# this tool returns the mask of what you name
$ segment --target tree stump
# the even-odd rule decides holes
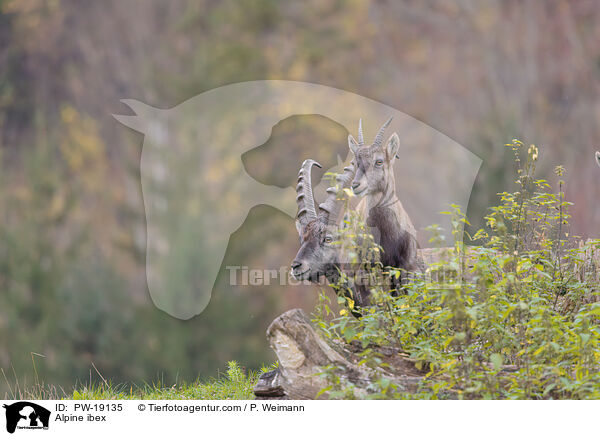
[[[316,399],[318,395],[328,384],[326,379],[320,375],[326,366],[335,365],[337,376],[352,383],[355,387],[357,395],[368,393],[368,387],[373,379],[384,376],[408,391],[414,392],[425,372],[417,369],[413,360],[400,350],[382,346],[379,350],[390,367],[373,369],[358,365],[360,358],[356,353],[361,347],[356,344],[343,344],[326,340],[317,334],[303,310],[293,309],[284,313],[274,320],[267,330],[267,337],[278,358],[279,368],[263,375],[254,390],[256,397],[262,399]],[[327,399],[329,395],[325,392],[318,398]]]

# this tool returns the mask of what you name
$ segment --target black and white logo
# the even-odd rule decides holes
[[[51,412],[45,408],[34,403],[25,401],[21,401],[8,405],[4,405],[6,416],[6,430],[10,433],[14,433],[16,429],[48,429],[50,416]]]

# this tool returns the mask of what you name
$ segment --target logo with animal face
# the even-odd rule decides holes
[[[350,129],[362,118],[367,124],[394,115],[392,128],[400,134],[406,147],[398,147],[400,160],[394,167],[398,192],[414,221],[425,226],[435,223],[450,229],[438,212],[456,203],[465,209],[481,160],[460,145],[421,122],[388,106],[353,93],[317,84],[287,81],[256,81],[229,85],[206,92],[170,109],[158,109],[134,100],[122,100],[136,115],[114,115],[117,120],[145,135],[140,164],[141,183],[146,219],[146,272],[149,291],[155,305],[174,317],[187,319],[201,313],[209,303],[217,275],[228,266],[222,264],[230,237],[245,221],[251,208],[260,205],[269,205],[287,214],[291,226],[296,212],[296,193],[293,185],[282,187],[259,182],[247,173],[241,158],[243,154],[267,142],[275,125],[285,119],[300,115],[319,115]],[[315,192],[324,194],[329,182],[322,182]],[[273,162],[266,158],[262,165],[275,171]],[[332,170],[341,173],[350,159]],[[290,153],[283,143],[277,153]],[[281,258],[281,267],[289,265],[290,259]],[[247,251],[252,255],[253,246],[248,246]]]
[[[14,433],[16,429],[49,429],[49,421],[51,412],[43,407],[31,402],[22,401],[8,405],[4,405],[6,418],[6,430],[10,433]]]

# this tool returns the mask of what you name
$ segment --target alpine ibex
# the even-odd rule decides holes
[[[356,208],[363,218],[382,249],[381,262],[384,267],[399,268],[408,271],[414,271],[422,268],[422,263],[419,259],[416,231],[402,204],[396,194],[396,188],[393,167],[394,159],[398,156],[399,138],[396,132],[392,134],[384,146],[383,141],[383,136],[392,119],[391,117],[379,130],[371,146],[364,146],[362,126],[362,121],[359,121],[358,142],[350,134],[348,140],[350,149],[354,155],[355,176],[351,186],[355,194],[364,197]],[[397,280],[394,285],[398,285]]]
[[[344,296],[351,298],[357,307],[366,305],[368,301],[367,288],[355,286],[353,280],[346,283],[340,283],[341,272],[347,264],[343,251],[338,243],[340,234],[337,222],[344,201],[337,198],[338,189],[344,189],[349,187],[354,176],[354,166],[344,167],[343,173],[336,177],[339,186],[327,188],[327,199],[318,206],[318,214],[314,202],[311,178],[311,171],[313,166],[322,167],[316,161],[309,159],[303,163],[298,175],[297,194],[298,211],[296,219],[296,227],[300,237],[301,246],[291,265],[292,269],[292,275],[299,280],[307,280],[317,283],[322,275],[332,284],[341,284],[339,292],[345,292]],[[349,289],[352,295],[346,295]]]

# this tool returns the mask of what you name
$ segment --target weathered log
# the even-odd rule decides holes
[[[255,395],[259,398],[315,399],[328,384],[327,379],[321,376],[326,366],[335,366],[335,373],[341,380],[351,382],[354,387],[356,396],[369,394],[369,386],[373,380],[383,376],[409,392],[414,392],[425,373],[417,369],[413,361],[402,351],[387,347],[379,350],[390,367],[373,369],[357,364],[361,358],[356,354],[356,346],[328,341],[319,336],[302,310],[294,309],[281,315],[272,322],[267,331],[267,337],[278,358],[279,366],[275,374],[268,373],[262,376],[255,389]],[[329,398],[326,391],[318,397],[324,399]]]

